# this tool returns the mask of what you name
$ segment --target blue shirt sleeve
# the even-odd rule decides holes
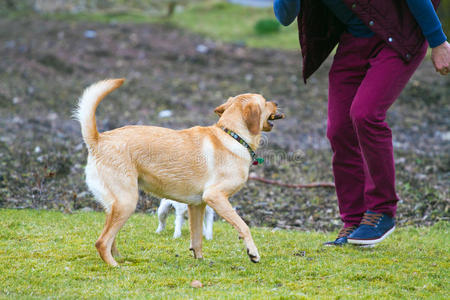
[[[295,19],[298,15],[300,11],[300,1],[302,0],[274,0],[273,6],[275,15],[278,20],[282,25],[287,26],[291,24]]]
[[[406,0],[411,12],[415,18],[421,29],[431,48],[438,46],[447,40],[438,17],[430,0]]]

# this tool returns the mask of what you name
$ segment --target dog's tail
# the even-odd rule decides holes
[[[125,79],[107,79],[93,84],[84,90],[83,94],[79,99],[78,106],[74,113],[74,117],[80,122],[82,134],[83,138],[89,149],[97,145],[99,134],[97,130],[95,114],[98,105],[104,97],[122,85]]]

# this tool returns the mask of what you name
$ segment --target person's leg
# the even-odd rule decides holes
[[[329,74],[329,88],[328,111],[327,136],[330,142],[333,153],[332,165],[335,182],[340,214],[345,227],[349,227],[358,225],[364,213],[367,209],[364,202],[364,177],[363,162],[356,133],[354,129],[350,115],[350,108],[356,93],[367,71],[367,59],[365,59],[361,49],[370,39],[363,39],[355,38],[348,34],[343,34]]]
[[[405,63],[394,50],[387,46],[383,47],[377,55],[370,59],[370,67],[355,97],[350,110],[350,114],[358,139],[364,161],[366,185],[364,194],[365,204],[368,210],[365,214],[360,226],[354,232],[348,236],[348,242],[354,244],[373,245],[381,241],[393,231],[395,227],[394,219],[396,212],[398,198],[395,191],[395,171],[392,142],[392,134],[388,125],[385,121],[387,111],[397,98],[422,60],[426,52],[427,44],[425,44],[418,55],[410,63]]]
[[[350,114],[358,139],[365,163],[365,176],[366,180],[364,193],[365,205],[371,211],[379,213],[385,213],[395,217],[396,209],[396,204],[398,200],[395,190],[395,172],[391,131],[385,120],[387,111],[397,98],[422,60],[426,52],[426,44],[421,52],[409,63],[405,63],[397,53],[386,45],[375,57],[370,59],[370,67],[355,96],[350,110]]]

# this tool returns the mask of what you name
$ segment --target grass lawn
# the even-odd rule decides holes
[[[94,243],[103,226],[104,215],[100,213],[78,213],[69,215],[51,211],[13,210],[0,210],[0,297],[13,298],[45,297],[70,298],[169,298],[245,298],[262,299],[270,297],[287,299],[308,298],[351,298],[355,297],[374,298],[449,298],[450,250],[449,222],[441,222],[429,228],[400,228],[384,243],[373,249],[363,249],[351,246],[339,248],[326,248],[321,246],[321,242],[334,237],[335,233],[280,231],[263,228],[253,228],[252,232],[261,256],[261,263],[254,264],[250,262],[236,233],[229,225],[221,221],[215,223],[213,240],[204,242],[204,260],[194,260],[189,250],[189,231],[185,226],[182,237],[177,240],[172,239],[173,219],[169,219],[167,230],[161,235],[153,233],[157,226],[157,217],[135,213],[118,236],[118,248],[122,252],[121,267],[112,268],[103,263],[97,254]],[[205,287],[197,289],[189,285],[194,280],[200,280]]]
[[[177,26],[212,37],[217,40],[221,40],[227,42],[245,42],[247,46],[261,48],[271,48],[293,50],[298,50],[299,46],[297,26],[296,20],[288,27],[281,26],[280,32],[264,34],[257,34],[254,29],[254,26],[258,20],[265,19],[276,19],[272,8],[260,8],[246,7],[224,3],[217,3],[193,6],[180,13],[175,15],[173,21]]]
[[[236,43],[243,43],[249,47],[264,48],[270,48],[292,50],[299,50],[299,45],[296,21],[288,27],[284,27],[280,25],[280,31],[274,33],[258,34],[254,28],[257,21],[264,19],[269,19],[276,20],[272,8],[259,8],[236,5],[224,2],[210,1],[205,1],[200,3],[188,5],[182,10],[174,14],[170,19],[134,9],[126,11],[106,12],[93,13],[91,12],[83,12],[75,14],[70,14],[60,13],[47,15],[48,18],[57,19],[63,21],[87,21],[113,23],[162,23],[175,26],[210,37],[215,40]],[[27,12],[20,12],[18,13],[9,13],[9,17],[26,17]]]

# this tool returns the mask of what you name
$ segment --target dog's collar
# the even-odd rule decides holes
[[[253,150],[248,143],[237,134],[231,130],[227,128],[222,126],[221,129],[228,134],[242,145],[245,147],[246,147],[250,154],[252,159],[252,164],[255,165],[262,164],[264,161],[264,159],[259,157],[256,157],[256,153]]]

